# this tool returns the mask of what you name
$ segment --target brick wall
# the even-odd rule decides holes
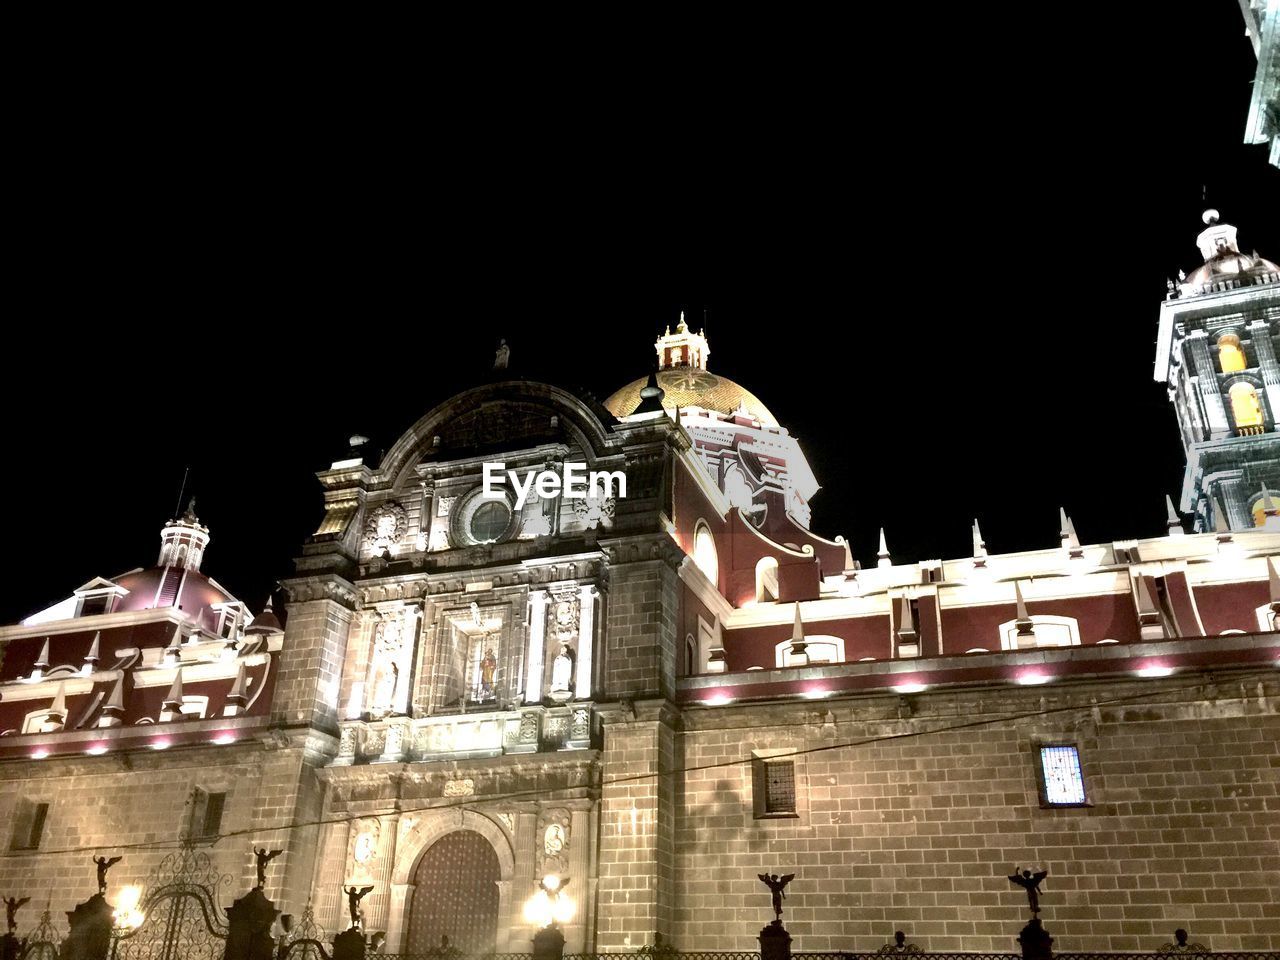
[[[659,695],[671,696],[674,689],[679,584],[677,574],[665,560],[649,560],[622,564],[610,568],[606,612],[604,683],[607,696],[629,698]]]
[[[1043,885],[1044,921],[1061,950],[1138,950],[1165,944],[1178,925],[1214,949],[1280,949],[1280,795],[1280,720],[1276,711],[1280,683],[1270,680],[1178,693],[1172,681],[1081,685],[1044,695],[1027,691],[915,696],[902,708],[896,698],[684,711],[684,764],[694,766],[739,760],[757,750],[818,748],[897,733],[925,733],[919,737],[805,754],[796,759],[801,816],[791,820],[754,820],[750,764],[692,771],[679,779],[674,942],[680,949],[754,949],[754,934],[770,917],[768,894],[757,873],[795,872],[784,914],[798,950],[874,950],[900,928],[927,950],[1016,950],[1013,938],[1027,915],[1026,896],[1005,878],[1015,867],[1041,865],[1050,871]],[[1078,742],[1093,807],[1043,810],[1038,800],[1034,748],[1037,738]],[[1154,682],[1169,688],[1160,701],[1108,707],[1108,699],[1152,692]],[[1001,722],[953,732],[925,731],[1003,715]],[[1074,705],[1075,709],[1018,721],[1006,715]]]
[[[289,603],[287,630],[280,658],[280,669],[272,706],[272,722],[287,725],[307,724],[328,732],[337,732],[341,677],[352,613],[347,607],[331,599],[313,599]]]

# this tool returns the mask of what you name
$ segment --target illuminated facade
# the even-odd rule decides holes
[[[1246,24],[1246,32],[1257,60],[1257,70],[1253,84],[1244,142],[1252,144],[1269,144],[1269,163],[1280,168],[1280,0],[1238,0]]]
[[[658,370],[598,404],[545,384],[513,380],[470,389],[425,413],[375,465],[355,454],[319,474],[325,512],[285,585],[287,622],[250,612],[198,569],[209,534],[192,513],[165,528],[161,566],[87,584],[60,606],[0,632],[0,821],[12,824],[0,884],[40,898],[74,896],[59,850],[188,837],[246,885],[252,876],[251,844],[285,848],[266,892],[295,915],[309,902],[331,933],[343,924],[342,884],[374,886],[362,903],[366,929],[385,931],[391,950],[424,952],[445,935],[466,950],[526,950],[532,930],[524,909],[556,876],[569,951],[634,949],[662,937],[681,949],[752,949],[763,921],[760,870],[794,871],[786,918],[799,950],[874,949],[901,927],[928,950],[1009,950],[1026,908],[1004,876],[1012,863],[1049,869],[1050,929],[1074,949],[1139,949],[1181,923],[1217,948],[1280,949],[1280,926],[1263,908],[1275,891],[1277,785],[1280,532],[1267,522],[1187,534],[1176,514],[1159,537],[1085,545],[1064,513],[1060,541],[1026,553],[990,552],[975,522],[972,556],[903,563],[882,538],[876,562],[863,568],[844,541],[810,531],[808,505],[819,490],[799,443],[751,392],[708,370],[709,341],[681,324],[657,340]],[[1222,436],[1187,434],[1198,464],[1213,441],[1261,450],[1272,429],[1269,373],[1257,360],[1276,326],[1273,278],[1246,287],[1192,288],[1165,304],[1161,341],[1176,404],[1218,396]],[[627,474],[627,497],[481,496],[483,463],[500,458],[520,476],[573,463]],[[1254,384],[1265,431],[1241,432],[1226,410],[1234,378]],[[1213,332],[1224,369],[1210,378],[1184,370]],[[135,882],[162,851],[130,850],[116,873]],[[1209,502],[1227,487],[1212,477],[1192,482]],[[1185,434],[1201,422],[1178,406]]]

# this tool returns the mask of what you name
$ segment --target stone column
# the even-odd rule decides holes
[[[407,935],[409,918],[408,913],[412,899],[415,885],[411,883],[399,883],[391,885],[388,923],[386,928],[388,952],[397,951],[403,952],[406,945],[403,941]]]
[[[1217,369],[1212,356],[1207,336],[1204,331],[1193,331],[1184,341],[1184,351],[1196,376],[1208,423],[1211,438],[1230,436],[1231,428],[1226,416],[1222,395],[1217,376]]]
[[[321,854],[318,858],[317,882],[314,893],[313,910],[317,923],[328,931],[336,932],[346,927],[345,901],[340,891],[345,878],[347,858],[350,840],[350,822],[326,824],[321,840]]]
[[[420,550],[425,551],[429,550],[435,503],[435,484],[433,478],[428,478],[421,482],[421,498],[418,528],[418,546]]]
[[[1248,508],[1248,502],[1255,491],[1244,489],[1243,478],[1237,472],[1237,476],[1225,476],[1220,478],[1216,485],[1216,493],[1227,515],[1228,525],[1231,530],[1254,530],[1252,513]]]
[[[1280,362],[1277,361],[1268,323],[1263,320],[1256,320],[1247,327],[1261,372],[1269,408],[1274,420],[1280,417]]]
[[[392,897],[391,881],[395,861],[400,814],[396,813],[378,818],[381,824],[379,832],[380,841],[378,855],[373,863],[369,882],[374,885],[374,889],[363,903],[365,915],[365,931],[369,934],[379,931],[389,931],[391,901]]]
[[[568,874],[572,881],[571,889],[565,892],[574,899],[576,909],[572,921],[564,927],[567,944],[566,951],[572,953],[586,953],[586,928],[591,906],[590,861],[590,845],[592,840],[590,810],[572,809],[571,816]]]
[[[587,700],[592,698],[592,681],[594,666],[593,654],[595,642],[594,611],[597,592],[594,584],[580,587],[579,594],[578,660],[576,666],[576,699]]]
[[[535,704],[542,702],[542,691],[546,618],[547,594],[545,590],[534,590],[529,593],[530,607],[530,622],[528,628],[528,667],[526,673],[525,703]]]

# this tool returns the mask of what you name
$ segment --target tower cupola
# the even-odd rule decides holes
[[[181,517],[170,521],[162,530],[161,535],[162,544],[157,566],[173,566],[199,572],[203,553],[209,541],[209,529],[200,523],[194,509],[195,500],[193,496],[189,502],[186,510]]]
[[[707,360],[710,351],[704,332],[693,333],[688,328],[682,311],[676,330],[673,334],[668,327],[662,336],[657,339],[655,346],[658,357],[658,369],[663,370],[684,367],[702,370],[707,369]]]

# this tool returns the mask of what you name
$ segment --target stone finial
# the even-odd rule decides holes
[[[1264,519],[1263,526],[1267,528],[1275,529],[1279,524],[1275,522],[1276,518],[1280,518],[1280,507],[1278,507],[1267,485],[1263,483],[1262,490],[1261,506],[1263,511]]]
[[[50,665],[50,639],[46,637],[43,643],[39,654],[32,667],[43,675],[43,671],[48,669]]]
[[[1180,516],[1175,507],[1171,498],[1166,494],[1167,521],[1168,535],[1173,536],[1180,536],[1185,535],[1185,530]]]
[[[987,547],[981,533],[978,520],[975,517],[972,527],[973,552],[974,566],[979,567],[985,566],[988,555]]]
[[[174,679],[162,705],[161,722],[178,719],[182,716],[183,694],[183,680],[182,669],[180,666],[175,673]]]
[[[1067,550],[1072,558],[1078,558],[1082,556],[1081,544],[1072,520],[1067,514],[1064,508],[1060,508],[1060,538],[1062,547]]]
[[[245,663],[241,662],[233,685],[225,700],[224,716],[238,716],[244,713],[247,707],[247,675]]]
[[[1030,637],[1035,638],[1034,624],[1031,618],[1020,587],[1020,581],[1014,580],[1016,613],[1015,622],[1018,638]]]
[[[123,688],[123,676],[118,676],[115,681],[98,721],[98,726],[104,728],[113,727],[122,725],[124,713]]]
[[[84,663],[87,671],[91,671],[100,660],[100,631],[96,631],[89,649],[84,658]]]
[[[800,603],[796,601],[795,606],[795,615],[790,649],[791,659],[791,665],[802,665],[807,664],[807,644],[805,640],[804,628],[801,615]]]
[[[1277,557],[1266,557],[1268,573],[1269,587],[1269,601],[1273,612],[1280,613],[1280,572],[1276,568]]]
[[[881,527],[879,533],[878,567],[890,567],[893,565],[887,544],[884,527]]]
[[[56,693],[49,709],[49,713],[58,715],[60,724],[65,726],[65,719],[67,715],[65,681],[59,683]]]

